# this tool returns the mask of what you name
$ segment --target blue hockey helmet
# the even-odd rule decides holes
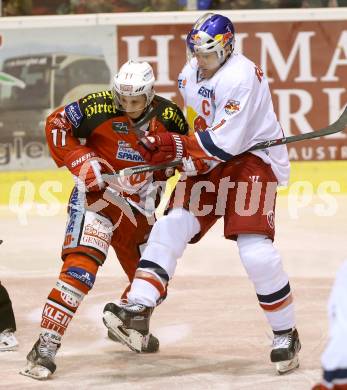
[[[187,49],[188,53],[188,57],[192,58],[195,54],[202,53],[206,54],[209,53],[216,52],[219,63],[223,63],[226,58],[226,49],[229,45],[232,53],[234,47],[235,37],[234,39],[235,32],[233,24],[228,18],[220,14],[206,13],[197,20],[192,29],[188,34],[186,40]]]

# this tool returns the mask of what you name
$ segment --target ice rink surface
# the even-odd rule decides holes
[[[56,281],[61,264],[59,257],[65,224],[64,211],[53,217],[43,217],[33,213],[28,216],[27,224],[20,224],[16,215],[5,209],[1,210],[0,238],[5,241],[0,248],[0,277],[10,294],[17,319],[19,351],[0,353],[0,389],[120,389],[124,390],[195,389],[309,390],[320,377],[320,356],[326,342],[328,331],[326,305],[335,272],[346,257],[347,196],[337,196],[329,212],[326,203],[317,197],[312,199],[306,207],[293,209],[289,197],[280,197],[278,201],[276,246],[281,252],[286,270],[289,274],[296,304],[297,322],[302,344],[300,369],[288,375],[278,376],[269,360],[271,332],[257,303],[255,293],[240,263],[235,243],[223,239],[223,225],[219,222],[199,244],[190,245],[179,263],[176,276],[171,283],[167,300],[154,313],[152,319],[152,331],[161,341],[160,353],[150,355],[137,354],[108,339],[101,319],[104,304],[118,298],[126,284],[126,279],[111,251],[106,263],[99,272],[94,288],[85,299],[69,327],[56,360],[57,370],[52,379],[43,383],[17,374],[25,362],[25,357],[38,337],[40,316],[45,299]]]

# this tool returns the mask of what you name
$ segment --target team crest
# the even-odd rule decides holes
[[[129,132],[128,127],[126,122],[112,122],[112,129],[116,132],[122,134],[128,134]]]
[[[229,100],[228,101],[224,108],[225,112],[229,115],[231,115],[239,111],[240,109],[240,102],[236,100],[231,100],[233,99]]]

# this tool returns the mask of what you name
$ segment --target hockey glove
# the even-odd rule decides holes
[[[199,159],[192,158],[191,156],[189,157],[184,157],[182,160],[182,168],[179,168],[180,171],[187,176],[194,176],[206,173],[210,170],[209,160]]]
[[[98,159],[100,160],[95,152],[91,149],[85,146],[80,146],[67,153],[64,159],[65,166],[69,169],[72,174],[74,178],[75,183],[81,191],[98,191],[105,187],[105,184],[102,178],[103,169]]]
[[[176,160],[181,160],[184,155],[185,151],[183,143],[180,135],[168,132],[150,136],[141,138],[137,146],[138,151],[146,162],[152,165],[158,165]]]

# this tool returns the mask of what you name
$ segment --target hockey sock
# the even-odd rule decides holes
[[[42,313],[41,327],[43,332],[46,330],[50,330],[63,336],[68,325],[69,324],[85,294],[67,283],[59,279],[56,284],[55,288],[53,288],[48,297]]]
[[[49,295],[43,310],[41,324],[42,332],[50,331],[63,336],[70,322],[84,297],[93,286],[98,268],[98,264],[90,258],[81,254],[71,254],[66,257],[63,267],[56,285],[52,290]]]

